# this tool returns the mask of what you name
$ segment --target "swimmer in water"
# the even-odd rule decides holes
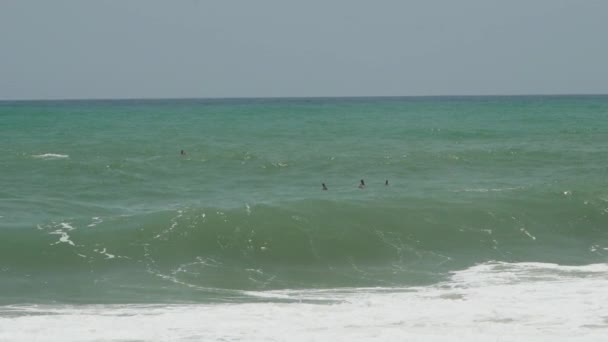
[[[388,180],[385,181],[385,186],[388,186],[389,184]]]
[[[327,188],[325,183],[322,183],[322,190],[324,190],[324,191],[329,189]]]
[[[182,156],[186,155],[185,151],[183,150],[182,149],[180,153]]]
[[[361,189],[365,188],[365,184],[363,178],[362,180],[361,178],[360,183],[358,187]]]

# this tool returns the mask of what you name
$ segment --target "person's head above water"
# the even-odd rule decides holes
[[[362,179],[361,178],[359,188],[364,188],[365,186],[364,180]]]
[[[186,154],[184,150],[181,150],[180,154],[183,155],[185,155]]]
[[[328,190],[328,188],[327,188],[325,183],[322,183],[322,190]]]
[[[385,186],[388,186],[389,185],[388,178],[385,182]]]

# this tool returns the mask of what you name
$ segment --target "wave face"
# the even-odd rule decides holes
[[[602,119],[608,111],[608,97],[511,97],[507,98],[432,98],[138,101],[25,102],[0,104],[0,163],[4,166],[0,186],[0,295],[1,303],[44,302],[98,303],[257,300],[250,291],[382,286],[391,287],[430,285],[447,280],[452,273],[488,262],[540,262],[573,265],[601,264],[608,262],[608,193],[605,162],[608,158],[608,123]],[[362,178],[367,188],[356,188]]]

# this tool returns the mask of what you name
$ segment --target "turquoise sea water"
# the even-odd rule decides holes
[[[476,97],[80,101],[0,102],[0,304],[204,303],[266,301],[271,299],[250,294],[270,290],[429,286],[447,280],[452,273],[492,261],[511,263],[538,262],[577,266],[608,263],[608,96]],[[364,178],[367,188],[358,189],[359,180]],[[320,190],[323,182],[330,190]]]

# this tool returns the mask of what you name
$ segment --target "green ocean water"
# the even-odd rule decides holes
[[[527,97],[448,97],[386,98],[51,101],[0,102],[0,303],[131,303],[249,301],[248,291],[260,290],[425,285],[437,283],[454,271],[492,260],[510,262],[541,262],[577,265],[608,263],[608,96],[531,96]],[[356,187],[364,178],[366,189]]]

